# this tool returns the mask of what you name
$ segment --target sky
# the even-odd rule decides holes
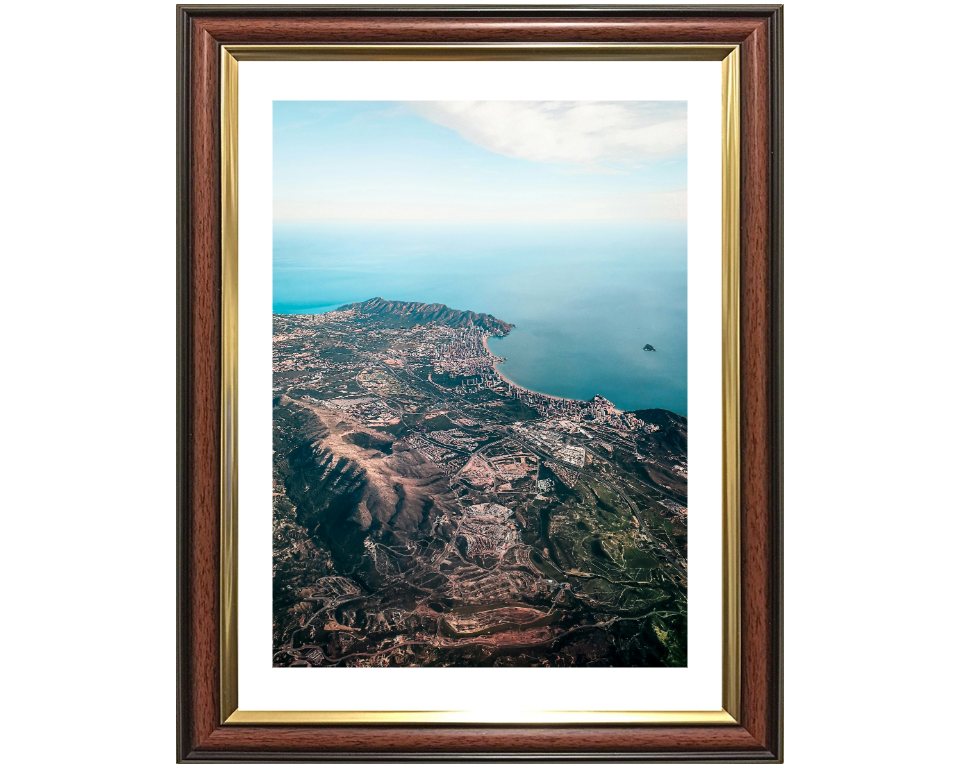
[[[685,221],[686,215],[686,102],[455,102],[278,101],[274,103],[274,220],[278,222],[388,222],[393,221],[542,223],[620,221],[624,222]]]

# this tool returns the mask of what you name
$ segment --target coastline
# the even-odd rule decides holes
[[[591,400],[581,400],[577,398],[566,398],[552,395],[528,388],[515,382],[500,371],[497,363],[492,366],[496,374],[502,381],[522,392],[534,395],[554,401],[577,403],[586,406],[590,404]],[[614,405],[613,412],[620,414],[633,413],[642,410],[658,410],[686,420],[687,416],[669,409],[655,406],[645,409],[624,410]],[[482,342],[483,346],[488,355],[497,360],[505,360],[491,351],[487,343],[488,339],[495,334],[484,334]]]
[[[488,364],[497,379],[523,396],[529,396],[544,402],[577,404],[582,407],[588,407],[599,398],[607,403],[608,412],[627,414],[645,410],[661,410],[686,419],[685,414],[657,405],[651,405],[644,408],[627,409],[620,407],[614,402],[599,392],[591,398],[567,397],[550,394],[518,383],[503,372],[499,366],[508,359],[491,351],[488,341],[492,336],[504,339],[515,326],[481,313],[479,318],[488,318],[507,332],[502,333],[480,326],[481,342],[484,352],[489,358]],[[345,305],[334,307],[330,305],[302,308],[301,311],[273,312],[275,316],[302,316],[306,314],[320,316],[341,311],[354,305]],[[451,310],[447,305],[406,302],[387,302],[383,298],[367,299],[367,304],[377,302],[390,305],[386,308],[392,311],[394,304],[413,305],[415,309],[422,309],[434,311],[441,310],[454,313],[463,314],[461,310]],[[315,309],[326,310],[316,314]],[[305,313],[304,309],[312,310]]]
[[[508,384],[524,392],[537,395],[549,399],[559,401],[567,401],[588,404],[589,400],[581,400],[577,398],[566,398],[552,395],[528,388],[515,382],[500,371],[498,364],[494,364],[494,369],[498,377]],[[487,343],[488,339],[494,334],[485,334],[482,342],[485,350],[492,358],[501,359],[499,355],[497,355],[491,351]],[[619,409],[615,409],[619,412],[624,412]]]

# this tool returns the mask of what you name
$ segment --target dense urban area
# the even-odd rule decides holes
[[[486,339],[507,334],[514,327],[489,315],[377,298],[319,315],[274,315],[273,358],[274,491],[273,501],[274,666],[687,666],[687,418],[658,408],[624,413],[599,395],[588,401],[555,398],[518,387],[500,375]]]

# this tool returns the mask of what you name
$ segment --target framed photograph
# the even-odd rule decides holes
[[[647,7],[179,6],[178,15],[178,758],[181,762],[586,760],[778,762],[782,760],[781,519],[782,7],[751,5]]]

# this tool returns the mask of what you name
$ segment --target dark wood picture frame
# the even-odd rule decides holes
[[[428,7],[406,6],[178,6],[177,311],[178,358],[177,513],[178,562],[177,757],[179,762],[509,761],[782,762],[782,113],[782,6],[740,6]],[[223,724],[221,716],[220,644],[222,319],[220,117],[222,47],[245,44],[344,44],[348,43],[631,43],[736,45],[740,56],[740,597],[740,714],[738,723],[690,725],[649,724],[561,725],[358,724],[268,725]]]

